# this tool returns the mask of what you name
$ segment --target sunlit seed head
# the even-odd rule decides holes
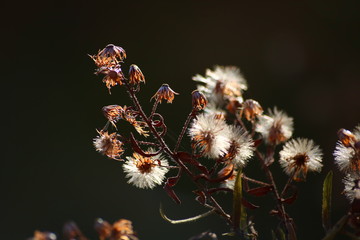
[[[200,154],[204,155],[205,157],[212,158],[217,158],[224,155],[230,146],[230,142],[229,137],[230,133],[229,128],[223,119],[216,118],[216,115],[210,114],[200,114],[193,121],[189,130],[189,136],[191,137],[192,143],[193,148],[198,150]]]
[[[322,167],[322,153],[320,149],[312,140],[300,138],[296,138],[298,139],[293,139],[285,143],[282,150],[279,152],[280,158],[279,162],[282,167],[287,174],[294,177],[294,180],[305,180],[308,171],[320,172]]]
[[[344,185],[344,193],[350,202],[353,202],[355,198],[356,199],[360,199],[360,173],[358,172],[354,173],[348,174],[344,177],[343,181]]]
[[[161,185],[165,179],[165,175],[168,171],[168,163],[166,159],[160,154],[150,157],[146,157],[141,155],[135,152],[132,157],[127,157],[127,160],[123,166],[123,169],[126,174],[126,178],[128,178],[128,183],[133,185],[139,188],[148,188],[152,189],[157,185]],[[154,153],[154,149],[149,149],[146,153]]]
[[[258,121],[256,125],[256,131],[261,133],[266,142],[275,145],[286,141],[292,136],[293,130],[293,118],[289,117],[285,113],[274,108],[274,110],[269,110],[269,116],[263,115],[258,116]]]

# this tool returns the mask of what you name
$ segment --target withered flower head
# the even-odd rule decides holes
[[[338,166],[341,171],[348,172],[360,172],[360,124],[351,132],[347,130],[342,129],[338,132],[339,138],[336,148],[333,154],[335,158],[335,162]]]
[[[102,109],[104,115],[110,122],[115,123],[120,119],[124,111],[124,110],[121,106],[117,105],[107,105],[109,106],[104,106]]]
[[[280,154],[280,158],[279,162],[280,164],[288,175],[293,176],[294,180],[298,181],[305,180],[306,178],[307,171],[313,171],[320,172],[322,167],[322,153],[319,147],[315,145],[313,141],[308,139],[299,138],[297,139],[293,139],[286,143],[283,148],[279,153]]]
[[[123,169],[126,174],[126,178],[129,178],[128,183],[134,185],[139,188],[148,188],[152,189],[157,185],[161,185],[165,178],[165,174],[168,172],[168,168],[166,168],[168,164],[167,160],[160,154],[150,157],[146,157],[141,155],[137,153],[133,153],[133,157],[127,157],[127,160],[123,166]],[[154,153],[155,151],[150,148],[146,153]]]
[[[110,92],[111,87],[118,85],[123,85],[123,82],[125,78],[120,67],[111,68],[107,68],[103,67],[104,68],[100,68],[97,73],[100,73],[105,75],[102,81],[105,83],[107,88],[108,88],[110,94]]]
[[[220,118],[216,115],[212,114],[200,114],[193,121],[189,130],[189,136],[191,137],[193,149],[199,149],[199,153],[209,158],[217,158],[226,155],[227,150],[230,146],[230,140],[229,138],[230,132],[229,128],[225,122],[224,119]]]
[[[138,66],[134,64],[133,63],[130,67],[129,72],[129,83],[134,85],[138,84],[142,82],[145,83],[145,78],[142,72]]]
[[[107,131],[96,131],[100,134],[95,139],[94,137],[93,143],[97,151],[109,157],[110,158],[117,160],[121,160],[120,157],[123,154],[124,150],[122,147],[123,143],[117,139],[117,133],[115,132],[109,135]]]
[[[204,94],[197,90],[194,90],[192,93],[192,105],[194,109],[201,110],[205,108],[208,102]]]
[[[98,218],[95,220],[94,227],[95,229],[98,234],[100,240],[101,239],[106,239],[110,237],[112,230],[112,226],[106,220],[105,222],[102,218]]]
[[[107,59],[111,59],[117,62],[119,62],[123,61],[126,57],[126,53],[124,49],[118,46],[116,46],[112,44],[108,44],[105,48],[98,53],[98,55],[100,58]]]
[[[226,108],[230,113],[235,114],[237,111],[241,106],[241,102],[243,101],[242,97],[230,97],[228,101],[228,105],[227,103]]]
[[[34,237],[29,239],[30,240],[57,240],[57,238],[55,234],[51,232],[43,232],[36,230],[34,233]]]
[[[172,103],[173,100],[175,95],[178,95],[178,93],[177,93],[170,88],[168,84],[162,84],[162,85],[159,89],[151,99],[154,98],[155,98],[156,101],[161,103],[163,101],[161,100],[166,100],[168,104],[169,103]]]
[[[235,182],[236,176],[238,171],[234,169],[234,165],[230,163],[226,164],[224,168],[223,168],[218,172],[218,176],[219,178],[227,176],[233,171],[232,175],[228,178],[222,182],[220,187],[228,188],[230,189],[234,189]]]
[[[259,103],[256,101],[251,99],[247,99],[242,105],[242,112],[247,120],[250,121],[250,120],[254,120],[255,118],[263,113],[263,110]]]
[[[258,121],[256,125],[256,131],[261,133],[266,142],[270,143],[275,145],[286,141],[292,136],[293,128],[293,118],[287,116],[284,112],[280,111],[275,107],[273,111],[269,109],[269,116],[262,115],[258,116]]]

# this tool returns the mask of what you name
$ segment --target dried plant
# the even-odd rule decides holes
[[[193,221],[214,214],[219,215],[230,227],[222,233],[229,236],[238,236],[242,239],[257,239],[258,235],[253,220],[246,209],[257,209],[256,205],[247,200],[247,195],[258,196],[271,195],[273,200],[273,208],[269,212],[278,220],[278,228],[273,230],[273,239],[297,239],[294,220],[286,210],[286,206],[293,203],[297,197],[296,182],[305,181],[309,172],[320,172],[322,167],[322,152],[313,140],[302,138],[293,138],[293,118],[288,116],[285,112],[275,107],[264,112],[259,102],[252,99],[246,99],[243,94],[248,88],[247,82],[236,66],[216,66],[212,69],[207,69],[205,75],[196,75],[192,79],[200,84],[191,94],[192,98],[189,102],[190,111],[173,147],[163,138],[167,133],[166,119],[159,113],[158,108],[162,102],[173,103],[178,93],[171,89],[168,84],[163,84],[153,96],[153,106],[149,111],[145,111],[139,97],[141,90],[140,86],[145,83],[145,76],[137,65],[130,65],[128,77],[124,75],[122,65],[126,58],[126,54],[123,48],[110,44],[91,57],[97,67],[95,74],[103,75],[103,81],[110,92],[111,88],[118,85],[124,88],[132,102],[132,106],[110,105],[102,108],[107,121],[93,141],[96,150],[110,158],[122,162],[128,183],[140,188],[151,189],[161,184],[169,197],[180,205],[181,201],[174,189],[179,180],[184,176],[190,178],[195,189],[191,189],[195,199],[208,211],[197,216],[180,220],[169,219],[160,206],[160,214],[166,220],[175,224]],[[359,235],[360,193],[360,126],[352,132],[343,129],[339,131],[339,141],[334,154],[336,162],[341,170],[348,174],[345,179],[345,194],[353,204],[346,220],[358,229],[353,233]],[[330,194],[331,184],[328,176],[324,186],[323,217],[325,229],[331,232],[329,222]],[[233,210],[227,213],[217,200],[215,193],[228,192],[233,194]],[[259,172],[266,176],[266,181],[261,181],[245,173],[248,161],[259,161],[261,168]],[[278,166],[281,167],[288,178],[281,188],[276,183],[272,170]],[[117,127],[123,120],[130,123],[138,134],[119,132]],[[191,141],[187,151],[180,151],[179,147],[183,144],[184,137],[189,137]],[[206,236],[217,240],[217,235],[210,232],[204,232],[191,239],[199,239]],[[110,234],[103,226],[100,231],[104,237]]]

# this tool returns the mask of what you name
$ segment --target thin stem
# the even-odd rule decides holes
[[[260,185],[267,186],[271,186],[273,185],[260,181],[247,177],[243,174],[242,173],[241,177],[246,180],[253,183]]]
[[[296,171],[294,171],[289,177],[288,181],[287,182],[282,191],[280,196],[283,198],[283,197],[286,192],[286,191],[292,182],[294,177],[296,173]]]
[[[182,139],[189,124],[191,120],[194,116],[197,111],[198,110],[193,109],[189,115],[188,116],[185,122],[181,132],[178,138],[177,142],[173,151],[173,152],[177,152],[178,149],[180,145]]]
[[[150,116],[151,119],[152,117],[156,111],[159,101],[157,100],[156,99],[152,109]]]
[[[286,232],[287,236],[287,239],[289,239],[288,236],[293,236],[292,239],[296,239],[295,235],[294,230],[291,226],[291,223],[289,218],[285,210],[285,208],[281,198],[275,182],[271,170],[270,172],[269,166],[266,165],[265,159],[262,155],[257,149],[255,152],[258,157],[262,162],[266,175],[270,182],[273,187],[272,191],[274,195],[277,205],[278,209],[280,212],[283,219]]]

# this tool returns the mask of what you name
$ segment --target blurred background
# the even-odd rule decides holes
[[[190,217],[205,211],[194,199],[192,183],[185,177],[175,189],[184,203],[178,207],[160,187],[155,190],[140,190],[127,184],[120,164],[97,153],[92,146],[92,140],[106,121],[101,112],[103,106],[112,104],[127,105],[129,101],[123,88],[114,87],[110,96],[100,77],[93,74],[95,66],[87,54],[94,54],[109,43],[121,46],[126,50],[128,57],[124,65],[125,72],[133,62],[141,68],[147,80],[140,97],[146,107],[150,107],[149,100],[162,83],[167,83],[179,94],[172,105],[161,105],[160,110],[167,120],[170,138],[178,134],[191,107],[190,93],[197,85],[190,79],[197,73],[203,74],[215,64],[239,66],[250,86],[244,97],[256,99],[265,109],[275,106],[284,110],[296,120],[294,136],[312,138],[324,151],[324,168],[321,174],[309,174],[307,182],[299,184],[299,198],[288,209],[296,224],[299,239],[320,239],[324,234],[321,224],[321,194],[323,178],[330,169],[334,169],[334,183],[333,222],[337,221],[348,209],[348,201],[341,193],[343,189],[341,181],[343,175],[334,167],[332,154],[337,140],[336,132],[340,128],[353,129],[360,121],[360,103],[359,99],[360,81],[360,1],[200,1],[66,1],[12,1],[3,6],[2,25],[2,58],[4,67],[2,73],[3,116],[5,133],[1,171],[1,239],[25,239],[32,236],[34,230],[48,230],[61,235],[62,225],[69,220],[74,220],[90,239],[96,239],[92,224],[98,216],[111,222],[124,217],[132,221],[140,239],[186,239],[207,230],[215,231],[219,235],[228,229],[221,218],[213,216],[191,224],[171,225],[162,219],[157,211],[161,201],[168,216],[175,219]],[[277,221],[266,215],[273,205],[269,197],[253,200],[263,207],[251,212],[261,239],[268,239]],[[231,207],[231,196],[218,196],[228,211]],[[245,170],[256,177],[258,165],[255,161]],[[280,185],[284,184],[285,177],[281,170],[274,170]]]

